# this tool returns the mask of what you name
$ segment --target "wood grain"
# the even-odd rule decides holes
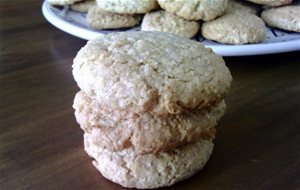
[[[78,126],[73,115],[72,103],[74,95],[79,90],[72,77],[71,68],[72,61],[78,50],[87,42],[62,32],[52,26],[42,17],[40,9],[42,2],[37,0],[19,1],[4,0],[0,2],[0,136],[0,189],[6,190],[23,189],[110,189],[115,190],[123,188],[103,178],[91,164],[91,160],[83,150],[83,133]],[[282,54],[246,57],[225,58],[227,64],[231,70],[234,80],[230,94],[227,98],[228,109],[226,114],[219,124],[214,153],[205,168],[193,177],[166,189],[207,189],[211,190],[224,189],[300,189],[300,51]]]

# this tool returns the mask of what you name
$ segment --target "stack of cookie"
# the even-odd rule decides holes
[[[81,91],[75,96],[74,105],[76,119],[84,131],[84,143],[86,152],[94,159],[93,163],[103,176],[125,187],[146,188],[154,188],[171,185],[192,175],[203,167],[212,153],[217,121],[223,116],[226,106],[224,100],[232,80],[231,75],[222,58],[197,42],[171,34],[160,32],[126,32],[110,34],[88,42],[78,53],[73,63],[73,75]]]

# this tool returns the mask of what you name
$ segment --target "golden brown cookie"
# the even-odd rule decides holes
[[[158,8],[158,5],[156,0],[97,0],[98,7],[103,10],[109,12],[121,14],[140,14],[149,12],[154,9]]]
[[[169,12],[162,10],[154,12],[148,13],[144,16],[143,21],[141,25],[141,30],[144,31],[157,31],[173,33],[183,37],[192,38],[198,31],[200,27],[199,23],[195,21],[189,21],[175,15]]]
[[[84,144],[86,152],[94,159],[93,163],[96,168],[100,171],[102,175],[108,179],[125,187],[143,189],[156,188],[165,186],[169,186],[175,183],[191,176],[203,168],[213,151],[213,144],[211,140],[200,140],[196,142],[179,147],[168,152],[161,152],[157,154],[147,154],[143,155],[137,154],[132,147],[119,152],[112,152],[104,150],[92,141],[89,134],[84,134]]]
[[[193,110],[177,115],[172,115],[167,117],[154,115],[150,113],[136,114],[125,111],[113,110],[110,109],[101,105],[87,96],[81,90],[75,97],[73,106],[75,110],[75,114],[77,121],[85,132],[89,133],[95,144],[102,148],[112,151],[119,151],[132,146],[138,154],[155,153],[165,150],[169,150],[182,144],[190,143],[199,139],[213,139],[215,135],[215,126],[217,122],[224,114],[226,106],[223,100],[219,105],[206,110]]]
[[[136,15],[122,14],[106,12],[96,6],[91,8],[88,12],[87,17],[87,21],[88,27],[95,29],[101,30],[102,29],[114,29],[130,27],[137,25],[141,17],[140,15]]]
[[[263,11],[261,15],[262,19],[266,22],[266,24],[272,27],[279,28],[285,30],[297,32],[300,32],[300,5],[290,5],[292,6],[287,6],[275,8],[267,9]]]
[[[187,0],[158,0],[159,5],[165,10],[169,12],[173,13],[187,20],[202,20],[207,21],[212,20],[221,15],[224,13],[227,7],[227,0],[191,0],[193,1]]]
[[[95,6],[96,6],[96,4],[95,0],[87,0],[85,1],[81,1],[76,3],[72,5],[71,4],[71,9],[78,12],[82,12],[84,13],[88,12],[89,9]]]
[[[202,25],[201,31],[203,36],[207,39],[215,41],[226,44],[245,44],[258,43],[264,40],[266,35],[266,31],[264,22],[259,17],[252,13],[245,10],[244,11],[232,9],[227,11],[224,15],[212,21],[206,22]]]
[[[293,0],[249,0],[247,1],[252,2],[258,4],[269,6],[279,6],[291,4]]]
[[[198,42],[172,34],[161,32],[123,32],[117,33],[109,34],[88,42],[86,46],[81,49],[74,60],[73,69],[73,75],[78,85],[88,96],[93,98],[102,105],[118,110],[125,110],[129,112],[138,113],[151,112],[157,115],[180,114],[185,110],[194,109],[200,109],[218,104],[224,97],[229,89],[232,77],[222,58],[214,53],[211,49],[205,47]]]

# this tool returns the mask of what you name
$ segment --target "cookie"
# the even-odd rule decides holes
[[[227,14],[231,12],[238,12],[254,14],[256,15],[260,8],[259,6],[251,3],[249,3],[245,1],[232,0],[228,0],[228,5],[226,11]]]
[[[73,69],[73,76],[79,87],[89,96],[96,100],[102,105],[119,110],[124,110],[136,113],[150,112],[159,115],[178,114],[187,109],[200,109],[218,104],[224,97],[229,89],[232,77],[221,56],[216,55],[210,48],[206,48],[198,42],[192,40],[168,33],[160,32],[124,32],[109,34],[88,42],[87,45],[80,50],[74,60]]]
[[[201,20],[199,19],[206,21],[212,20],[221,15],[225,12],[227,5],[227,0],[195,0],[191,1],[173,0],[158,0],[159,5],[164,9],[169,12],[173,13],[187,20]]]
[[[96,2],[93,0],[86,0],[88,1],[83,1],[76,3],[72,5],[71,4],[71,9],[75,11],[84,13],[88,12],[89,9],[95,6],[96,6]]]
[[[262,5],[271,6],[279,6],[291,4],[293,0],[249,0],[247,1]]]
[[[199,23],[195,21],[188,21],[177,16],[169,12],[168,12],[161,10],[159,11],[154,12],[150,13],[147,13],[144,17],[141,26],[141,30],[144,31],[156,31],[167,32],[179,35],[184,37],[191,38],[197,33],[200,27]]]
[[[98,7],[103,10],[109,12],[117,13],[122,14],[140,14],[149,12],[154,9],[158,8],[158,5],[156,0],[97,0]]]
[[[300,5],[295,5],[293,6],[287,6],[275,8],[267,9],[263,11],[261,15],[262,19],[266,22],[267,25],[285,30],[297,32],[300,32]]]
[[[264,40],[266,35],[266,31],[264,22],[258,16],[246,12],[236,11],[231,11],[220,17],[215,20],[208,22],[204,23],[201,30],[203,36],[207,39],[215,41],[226,44],[247,44],[258,43]]]
[[[80,0],[47,0],[48,3],[52,5],[59,6],[71,5],[77,2],[82,1]]]
[[[200,140],[197,142],[179,147],[169,152],[161,152],[157,154],[149,154],[141,155],[137,154],[133,148],[129,148],[119,152],[111,152],[103,149],[91,141],[90,135],[86,134],[84,136],[84,144],[86,152],[94,159],[93,164],[101,173],[104,177],[127,188],[136,188],[143,189],[156,188],[165,186],[169,186],[177,182],[185,179],[191,176],[203,168],[213,151],[213,144],[211,140]]]
[[[88,27],[101,30],[102,29],[115,29],[122,28],[131,27],[138,24],[141,17],[140,15],[119,14],[115,13],[105,12],[96,6],[91,8],[88,12],[86,20],[87,20]]]
[[[223,100],[219,105],[206,110],[192,110],[179,115],[172,115],[168,117],[158,116],[149,113],[137,114],[124,111],[112,110],[106,107],[102,106],[87,96],[81,91],[76,94],[73,106],[75,110],[75,116],[77,121],[86,133],[90,133],[93,140],[99,146],[110,151],[119,151],[132,146],[139,154],[152,153],[156,153],[160,151],[166,150],[200,139],[210,139],[214,138],[215,132],[215,126],[217,122],[224,114],[226,106]]]

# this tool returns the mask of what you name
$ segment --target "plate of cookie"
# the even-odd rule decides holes
[[[224,13],[217,15],[198,14],[182,15],[178,14],[175,10],[169,10],[167,5],[163,5],[159,4],[161,8],[158,8],[154,5],[147,10],[138,10],[133,14],[129,14],[133,10],[115,9],[110,9],[107,11],[99,10],[99,2],[97,7],[96,2],[91,0],[72,4],[55,5],[48,0],[43,2],[42,9],[43,16],[53,25],[64,32],[86,40],[90,40],[102,35],[114,32],[133,31],[161,31],[173,33],[190,38],[203,44],[208,47],[212,48],[217,54],[224,56],[235,56],[258,55],[287,52],[300,50],[300,31],[299,27],[300,9],[299,5],[288,5],[281,7],[274,7],[261,10],[267,6],[259,6],[254,4],[230,0],[226,9],[219,9]],[[288,12],[291,13],[294,20],[286,21],[284,16],[278,17]],[[144,14],[140,14],[144,11],[150,13]],[[257,14],[261,13],[261,19]],[[103,7],[109,7],[107,4]],[[102,2],[109,2],[108,0]],[[288,23],[295,23],[294,25]]]

